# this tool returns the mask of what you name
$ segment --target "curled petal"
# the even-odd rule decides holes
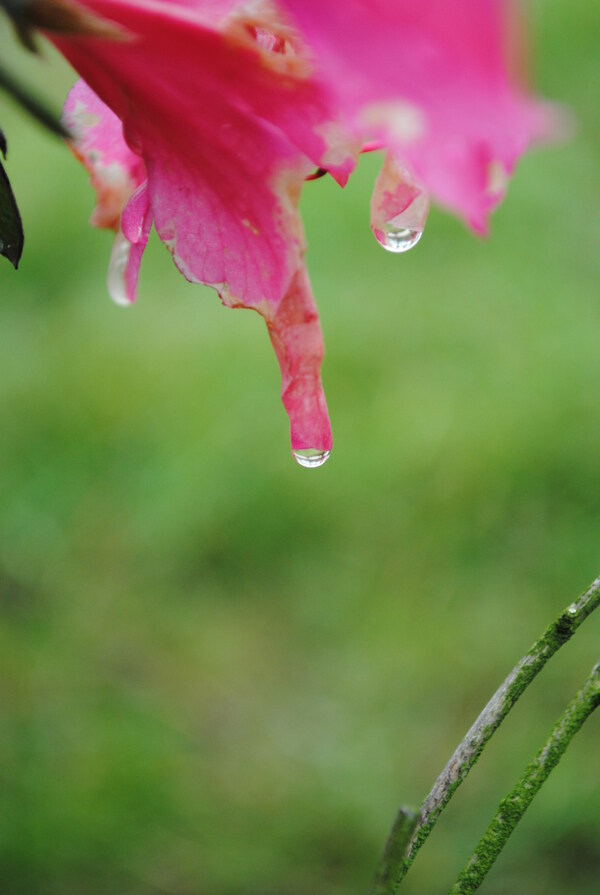
[[[89,172],[92,184],[97,194],[97,205],[90,221],[95,226],[117,230],[123,209],[134,191],[145,179],[144,161],[128,147],[123,135],[123,126],[120,120],[109,107],[105,105],[84,81],[80,79],[69,93],[63,111],[63,121],[73,137],[70,143],[72,150]]]
[[[117,304],[128,305],[134,301],[141,258],[147,242],[152,220],[148,196],[145,165],[141,157],[131,149],[124,137],[122,122],[81,79],[69,93],[63,112],[63,120],[72,134],[71,147],[88,171],[97,195],[97,205],[90,220],[94,226],[114,229],[115,235],[107,276],[107,287],[110,295]]]
[[[122,214],[121,225],[116,233],[108,269],[107,286],[110,296],[117,304],[127,306],[135,301],[138,277],[141,259],[147,243],[152,223],[152,218],[148,198],[147,186],[144,182],[132,196]]]
[[[290,419],[291,445],[294,452],[314,452],[315,456],[328,454],[332,446],[331,428],[321,378],[321,368],[324,352],[322,335],[318,314],[305,268],[301,267],[294,277],[288,291],[274,314],[270,313],[265,314],[270,338],[280,366],[282,381],[282,401]]]

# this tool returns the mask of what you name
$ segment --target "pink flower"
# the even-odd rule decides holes
[[[133,302],[140,261],[152,223],[186,279],[215,287],[225,305],[256,309],[265,319],[282,373],[282,399],[290,419],[292,451],[302,465],[321,465],[331,449],[331,430],[321,382],[322,334],[304,262],[305,243],[297,205],[302,184],[316,167],[327,171],[343,186],[361,149],[386,148],[387,154],[374,191],[371,210],[374,235],[390,251],[402,252],[416,243],[424,230],[430,195],[481,233],[485,230],[488,213],[503,196],[506,180],[527,144],[549,135],[553,116],[509,78],[507,50],[510,0],[349,0],[346,4],[308,0],[86,0],[85,9],[122,29],[122,41],[76,35],[51,36],[82,77],[66,101],[64,119],[74,136],[73,149],[89,169],[99,200],[91,223],[115,229],[115,244],[109,270],[109,291],[118,302]]]

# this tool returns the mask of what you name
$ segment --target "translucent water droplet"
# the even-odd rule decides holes
[[[121,306],[129,306],[132,304],[127,297],[125,278],[125,273],[130,256],[131,244],[126,238],[120,230],[115,235],[108,269],[107,278],[107,287],[109,295],[115,303]]]
[[[429,196],[412,176],[389,152],[376,181],[371,201],[371,228],[377,240],[383,248],[392,253],[404,253],[412,248],[421,240],[429,211]]]
[[[383,229],[375,231],[375,235],[379,243],[388,251],[394,253],[403,253],[413,248],[419,241],[423,234],[423,230],[409,228],[395,227],[388,224]]]
[[[328,459],[330,455],[330,451],[324,451],[309,448],[300,450],[292,451],[293,457],[299,465],[305,468],[317,468],[323,465]]]
[[[572,615],[576,615],[578,610],[577,609],[577,605],[573,602],[568,608],[568,612]]]

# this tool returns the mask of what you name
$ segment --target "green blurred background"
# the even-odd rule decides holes
[[[326,179],[307,185],[303,201],[311,272],[328,347],[324,376],[335,433],[333,458],[319,471],[302,470],[291,461],[276,364],[260,317],[222,309],[214,293],[185,283],[156,239],[144,259],[137,307],[125,311],[110,304],[104,285],[111,238],[86,226],[93,202],[86,176],[65,149],[0,96],[0,119],[9,140],[8,170],[26,223],[26,249],[19,272],[0,264],[0,891],[5,895],[347,895],[364,892],[398,804],[417,804],[489,695],[546,624],[600,572],[600,5],[589,0],[550,0],[535,7],[535,78],[540,91],[574,109],[580,128],[571,144],[530,155],[522,162],[488,241],[478,242],[458,223],[434,209],[422,244],[406,257],[389,256],[378,247],[368,228],[368,202],[378,160],[368,157],[344,193]],[[596,895],[600,890],[600,717],[591,718],[536,801],[481,890],[491,895]],[[600,618],[592,618],[527,693],[451,805],[407,878],[402,892],[432,895],[448,889],[494,809],[598,656]],[[25,57],[1,24],[2,57],[58,106],[73,76],[48,52],[44,61]]]

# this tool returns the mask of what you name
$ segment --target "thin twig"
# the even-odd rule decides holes
[[[20,105],[42,125],[53,133],[66,139],[69,135],[57,116],[51,112],[34,96],[5,69],[0,64],[0,87],[16,100]]]
[[[515,786],[500,804],[497,812],[478,844],[473,855],[460,874],[456,883],[451,889],[449,895],[472,895],[479,887],[518,823],[541,787],[561,758],[573,737],[592,713],[600,704],[600,663],[597,663],[584,685],[555,725],[549,738],[543,748],[527,766]]]
[[[406,807],[401,807],[391,830],[373,880],[369,895],[386,895],[395,881],[390,876],[395,866],[401,861],[418,821],[418,813]]]
[[[600,576],[576,601],[568,606],[519,662],[494,694],[459,745],[439,776],[421,806],[418,821],[407,848],[402,852],[395,850],[387,852],[390,863],[386,874],[387,888],[381,890],[381,895],[394,895],[419,850],[427,839],[443,810],[478,759],[490,739],[513,706],[547,662],[571,637],[583,622],[600,604]],[[386,858],[385,852],[381,860]]]

